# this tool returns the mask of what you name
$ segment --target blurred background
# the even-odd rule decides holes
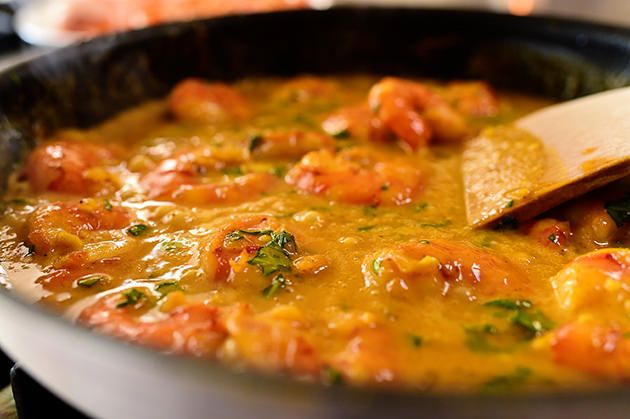
[[[41,46],[55,47],[101,34],[142,27],[169,21],[184,20],[223,14],[266,11],[299,8],[324,8],[336,5],[353,4],[386,5],[471,8],[483,9],[520,15],[537,14],[551,14],[575,17],[620,25],[630,25],[630,0],[365,0],[361,1],[355,0],[0,0],[0,34],[10,35],[15,32],[26,42]]]

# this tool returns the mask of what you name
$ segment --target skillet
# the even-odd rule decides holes
[[[166,25],[102,38],[59,50],[11,69],[0,75],[0,174],[1,181],[39,137],[64,126],[88,127],[146,99],[164,96],[176,82],[190,75],[227,81],[254,75],[288,76],[306,72],[316,74],[373,73],[445,78],[483,78],[494,85],[562,100],[630,84],[630,30],[550,18],[526,18],[467,11],[373,8],[337,8],[324,11],[297,11],[224,17]],[[91,333],[0,289],[0,346],[46,387],[87,414],[99,417],[166,418],[178,417],[259,418],[382,417],[481,418],[588,418],[592,417],[625,418],[630,410],[630,391],[623,388],[584,394],[570,393],[496,396],[401,393],[318,386],[244,372],[235,372],[209,362],[160,354]]]

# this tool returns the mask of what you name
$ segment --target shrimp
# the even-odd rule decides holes
[[[321,363],[318,355],[312,343],[312,338],[301,312],[296,307],[285,305],[276,307],[269,311],[258,314],[254,314],[249,306],[244,304],[237,304],[225,318],[225,325],[230,335],[221,353],[222,357],[227,359],[242,360],[249,365],[259,370],[269,372],[284,372],[314,378],[318,376],[321,369]]]
[[[424,84],[396,78],[386,77],[374,85],[369,91],[368,102],[376,117],[381,121],[382,125],[393,133],[410,148],[414,150],[425,146],[433,139],[449,142],[461,141],[470,135],[470,131],[463,116],[452,107],[441,97]]]
[[[591,249],[594,247],[605,246],[614,241],[617,237],[620,231],[614,220],[610,216],[605,209],[603,200],[599,199],[590,199],[570,205],[566,211],[566,215],[572,226],[574,226],[576,242],[582,246]]]
[[[553,277],[551,281],[556,298],[561,308],[572,313],[579,313],[586,309],[593,310],[597,312],[619,310],[626,315],[630,313],[625,303],[630,297],[630,249],[617,249],[611,248],[591,252],[576,258]]]
[[[230,281],[236,272],[241,273],[250,270],[258,270],[247,262],[254,256],[261,247],[268,243],[271,230],[278,233],[285,230],[274,220],[267,217],[253,216],[238,220],[223,229],[214,236],[202,250],[202,267],[206,275],[212,280],[218,282]],[[293,256],[297,255],[297,248],[287,248]]]
[[[399,378],[402,367],[393,343],[393,339],[390,332],[380,324],[367,322],[362,319],[357,319],[354,326],[347,335],[348,342],[344,348],[333,357],[332,365],[341,372],[343,376],[351,382],[362,383],[387,383],[392,382]]]
[[[47,204],[36,209],[28,220],[27,231],[28,241],[34,246],[36,254],[45,255],[50,253],[63,254],[82,249],[84,244],[84,240],[91,232],[121,229],[129,225],[133,215],[129,209],[118,206],[106,207],[103,200],[91,199],[76,203],[60,202]]]
[[[131,300],[124,292],[107,295],[82,311],[78,320],[82,324],[100,333],[170,353],[182,354],[213,358],[216,354],[217,349],[223,344],[227,336],[227,332],[221,320],[222,313],[219,308],[201,304],[178,306],[168,313],[160,315],[156,320],[147,320],[140,316],[149,300],[150,293],[148,289],[135,288],[135,297]]]
[[[517,295],[526,291],[528,286],[525,276],[522,272],[506,260],[482,250],[464,245],[442,240],[401,243],[397,248],[384,250],[367,257],[362,266],[366,286],[382,285],[391,294],[398,297],[403,297],[411,293],[423,295],[436,289],[443,295],[447,295],[452,290],[456,293],[463,293],[469,298],[476,298],[476,293],[486,296],[513,294]]]
[[[624,336],[630,329],[628,302],[630,298],[630,249],[604,249],[580,256],[570,263],[551,279],[556,298],[560,307],[573,317],[578,316],[578,320],[569,322],[555,331],[551,344],[551,348],[556,362],[606,379],[630,380],[630,342]]]
[[[311,76],[302,76],[291,79],[279,86],[275,91],[273,95],[273,99],[280,102],[303,103],[315,100],[324,99],[331,95],[336,89],[335,83],[322,78]]]
[[[489,117],[496,116],[499,111],[499,102],[496,93],[487,83],[476,81],[468,82],[459,81],[449,83],[444,92],[445,98],[460,112],[465,115],[480,117]]]
[[[219,169],[227,167],[240,160],[236,155],[233,161],[215,158],[210,155],[201,155],[193,153],[183,153],[176,157],[165,159],[155,168],[142,177],[140,184],[150,198],[169,199],[188,205],[233,204],[247,201],[272,188],[277,182],[276,177],[269,173],[258,172],[241,175],[234,178],[222,176],[212,182],[203,176]]]
[[[577,369],[598,377],[610,380],[626,382],[630,381],[630,340],[625,337],[629,329],[622,330],[619,326],[602,324],[592,321],[582,322],[578,321],[566,324],[555,331],[551,342],[551,346],[554,356],[554,361],[559,364]]]
[[[213,123],[231,120],[245,120],[251,113],[251,106],[245,97],[228,85],[221,83],[210,83],[197,79],[186,79],[174,87],[168,99],[168,110],[179,120],[201,123]]]
[[[254,136],[250,143],[250,148],[251,155],[255,158],[275,159],[280,158],[301,158],[305,153],[316,150],[325,149],[334,149],[335,143],[334,139],[327,135],[318,132],[310,131],[294,130],[292,131],[278,131],[265,133],[259,136]]]
[[[116,153],[112,148],[89,143],[67,141],[61,140],[38,145],[27,157],[24,172],[33,191],[37,192],[52,191],[73,194],[94,194],[104,186],[96,179],[88,177],[87,170],[98,165],[103,165],[116,159]]]
[[[295,166],[288,173],[285,178],[288,183],[309,194],[322,195],[335,201],[357,204],[372,205],[385,204],[404,205],[412,202],[422,189],[424,177],[421,171],[410,162],[401,157],[396,156],[386,159],[381,155],[369,150],[360,148],[353,148],[334,153],[328,150],[323,150],[309,153]]]
[[[566,247],[572,235],[569,223],[567,222],[563,222],[550,218],[546,218],[537,221],[525,228],[528,235],[533,238],[542,245],[548,247],[554,246],[562,248]]]
[[[353,138],[378,140],[383,142],[388,140],[389,136],[380,119],[374,116],[367,104],[361,104],[350,107],[340,109],[327,116],[321,125],[323,130],[328,134],[334,137],[339,138],[351,137]]]

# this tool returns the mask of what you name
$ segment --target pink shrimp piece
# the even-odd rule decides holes
[[[332,136],[340,138],[349,137],[363,139],[371,139],[386,142],[390,136],[386,129],[383,126],[382,121],[375,116],[367,104],[361,104],[350,107],[340,109],[329,115],[322,123],[322,127],[325,132]]]
[[[83,244],[83,237],[90,232],[121,229],[129,225],[133,214],[127,208],[116,206],[106,210],[101,200],[91,200],[84,203],[68,203],[60,202],[48,204],[38,208],[30,217],[28,223],[28,240],[34,246],[37,254],[44,255],[50,252],[63,253],[74,250],[80,250]]]
[[[489,117],[496,116],[499,111],[499,101],[495,91],[485,82],[476,81],[468,82],[458,81],[449,83],[446,89],[445,96],[453,105],[458,111],[466,115],[481,117]]]
[[[328,150],[317,151],[309,153],[295,166],[290,170],[285,179],[288,183],[309,194],[322,195],[336,201],[354,204],[375,205],[382,204],[404,205],[412,202],[422,189],[424,180],[423,174],[411,163],[399,157],[386,158],[366,149],[353,148],[334,153]]]
[[[240,230],[253,231],[279,231],[283,229],[276,221],[265,217],[253,216],[240,219],[232,223],[214,235],[202,251],[202,268],[208,277],[217,282],[225,282],[234,274],[235,268],[248,267],[247,260],[251,259],[261,247],[265,245],[269,237],[265,235],[244,234],[237,240],[230,239],[230,235]]]
[[[259,370],[269,372],[282,372],[314,378],[318,376],[321,369],[321,362],[313,344],[311,336],[299,310],[291,306],[279,306],[267,312],[259,314],[254,314],[248,305],[239,304],[225,317],[225,324],[230,336],[231,345],[226,345],[231,351],[224,356],[239,360],[243,360],[249,365]]]
[[[230,86],[222,83],[210,83],[197,79],[186,79],[174,87],[168,99],[168,109],[177,119],[200,123],[212,123],[230,120],[244,120],[251,114],[251,106],[246,98]]]
[[[526,227],[525,228],[526,233],[540,244],[546,247],[556,247],[565,248],[567,245],[572,235],[569,223],[549,218],[544,218],[546,219],[539,220]]]
[[[470,298],[474,298],[478,294],[486,297],[509,294],[518,295],[527,291],[528,287],[526,278],[522,272],[506,260],[480,249],[444,240],[427,241],[403,243],[396,248],[379,252],[366,258],[363,264],[362,269],[368,286],[379,284],[394,296],[403,297],[411,294],[422,295],[438,292],[443,295],[462,292]]]
[[[228,179],[226,178],[208,182],[204,177],[208,171],[213,171],[230,163],[207,158],[202,161],[189,154],[183,154],[177,157],[164,160],[153,170],[141,177],[140,185],[151,199],[168,199],[189,205],[233,204],[244,202],[262,194],[278,183],[277,179],[273,174],[263,172],[251,173]]]
[[[254,158],[264,158],[268,159],[287,158],[300,158],[306,153],[311,151],[323,149],[334,149],[335,143],[334,139],[327,135],[318,132],[297,130],[291,131],[283,131],[269,132],[254,138],[250,146],[251,153]]]
[[[115,152],[110,148],[94,144],[65,141],[56,141],[39,145],[27,156],[24,172],[33,191],[37,192],[52,191],[73,194],[80,194],[91,195],[101,188],[97,181],[86,177],[86,171],[92,167],[106,164],[115,159]]]
[[[147,299],[148,291],[140,291],[144,295],[138,302],[132,305],[124,305],[125,300],[120,293],[112,294],[102,298],[92,305],[84,309],[79,316],[80,323],[103,334],[160,350],[165,352],[213,358],[217,350],[224,341],[227,335],[227,331],[221,321],[221,312],[218,308],[200,304],[177,307],[163,317],[156,320],[143,320],[139,315]]]
[[[579,256],[563,268],[551,281],[559,306],[573,318],[584,315],[583,319],[572,321],[557,329],[552,339],[551,346],[555,361],[559,364],[580,370],[607,379],[621,381],[630,381],[630,341],[624,337],[630,330],[630,323],[627,319],[628,312],[627,303],[630,297],[630,249],[604,249]]]
[[[410,148],[414,150],[425,146],[434,138],[442,141],[453,142],[461,141],[469,136],[470,132],[463,117],[456,111],[442,98],[423,84],[396,78],[386,77],[371,88],[368,97],[368,102],[376,117],[381,121],[383,126],[392,132]]]
[[[614,381],[630,382],[630,340],[624,337],[627,332],[616,326],[602,324],[592,321],[587,322],[575,322],[566,324],[555,331],[551,344],[555,362],[590,374],[597,377]]]

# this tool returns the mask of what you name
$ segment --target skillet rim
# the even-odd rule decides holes
[[[33,312],[44,322],[48,322],[55,327],[62,327],[71,332],[102,343],[110,348],[134,352],[134,356],[150,357],[158,362],[173,364],[172,368],[193,368],[206,370],[209,376],[245,388],[255,382],[255,387],[262,386],[278,395],[295,392],[304,393],[322,392],[336,399],[349,398],[354,404],[385,397],[377,402],[386,404],[398,401],[416,404],[440,401],[448,403],[455,402],[482,402],[491,409],[496,408],[497,402],[520,403],[572,403],[577,400],[587,401],[591,400],[603,403],[607,400],[629,400],[630,388],[612,387],[593,391],[579,392],[559,392],[490,394],[476,393],[423,392],[395,389],[381,389],[350,386],[335,387],[314,383],[299,382],[293,378],[266,374],[253,371],[240,372],[223,363],[177,355],[167,355],[143,346],[129,344],[121,340],[95,333],[83,326],[72,323],[59,314],[38,305],[28,303],[16,293],[0,286],[0,302],[17,305],[22,310]],[[45,67],[52,60],[62,61],[72,58],[85,58],[92,51],[133,44],[166,32],[174,35],[194,25],[204,25],[210,22],[224,21],[239,25],[241,21],[267,16],[305,14],[329,14],[338,11],[348,11],[360,13],[394,13],[410,10],[438,15],[446,13],[475,18],[485,16],[530,25],[543,24],[562,32],[585,30],[592,36],[619,37],[619,42],[630,42],[630,28],[591,22],[579,19],[542,16],[514,16],[491,12],[472,10],[453,10],[434,8],[370,6],[342,6],[324,10],[297,10],[215,17],[185,22],[168,23],[143,29],[108,35],[62,48],[8,68],[0,72],[0,92],[11,76],[29,73],[32,66]]]

